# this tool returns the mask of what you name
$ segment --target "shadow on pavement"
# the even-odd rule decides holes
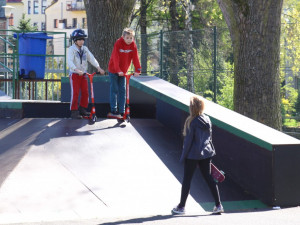
[[[205,215],[158,215],[149,217],[137,218],[125,220],[113,222],[107,222],[99,224],[97,225],[113,225],[130,224],[135,224],[133,223],[139,224],[146,223],[144,222],[158,221],[170,219],[178,217],[198,217],[207,216],[211,216],[211,214],[207,214]]]
[[[1,164],[0,173],[0,188],[8,176],[14,169],[29,150],[31,145],[42,145],[50,141],[50,139],[65,136],[70,136],[91,135],[92,133],[88,131],[84,131],[80,132],[76,130],[85,125],[86,125],[87,121],[77,121],[66,119],[61,120],[59,119],[37,119],[25,118],[18,121],[11,119],[10,121],[9,119],[1,120],[1,125],[0,127],[4,127],[3,122],[7,125],[5,129],[1,129],[0,134],[0,166]]]
[[[183,142],[183,138],[174,133],[172,130],[167,128],[161,124],[157,121],[151,120],[132,120],[132,125],[138,132],[161,160],[166,166],[173,174],[177,178],[179,182],[182,182],[183,174],[183,164],[179,164],[179,159],[181,154]],[[225,181],[219,184],[219,188],[221,200],[223,202],[225,201],[237,203],[241,201],[255,201],[256,199],[251,195],[245,191],[240,187],[227,175]],[[205,210],[210,211],[212,210],[214,201],[212,196],[207,185],[202,177],[201,173],[197,170],[194,176],[191,187],[191,195]],[[180,190],[178,190],[178,199],[173,199],[179,201],[180,194]]]

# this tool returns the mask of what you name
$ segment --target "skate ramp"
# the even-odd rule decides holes
[[[182,141],[174,132],[157,121],[152,119],[132,119],[130,123],[118,124],[115,120],[101,119],[92,126],[88,125],[86,120],[57,119],[37,119],[25,118],[20,120],[6,119],[0,119],[0,144],[1,148],[0,157],[1,174],[0,181],[0,224],[12,223],[86,219],[95,218],[114,218],[156,215],[170,215],[170,210],[179,202],[183,167],[178,161],[182,145]],[[187,203],[188,213],[195,215],[201,215],[210,214],[213,204],[213,200],[198,171],[195,176]],[[229,210],[231,205],[237,205],[241,210],[245,207],[252,208],[266,207],[263,204],[244,192],[228,178],[225,182],[219,186],[224,206]]]

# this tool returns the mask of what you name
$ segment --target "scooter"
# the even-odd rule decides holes
[[[126,97],[125,112],[123,116],[123,117],[114,116],[110,113],[107,114],[107,118],[113,119],[117,119],[120,123],[125,121],[128,122],[130,121],[130,113],[129,96],[129,83],[131,76],[135,75],[133,73],[131,74],[126,74],[124,75],[126,79]]]
[[[92,106],[91,111],[89,116],[83,116],[84,119],[88,119],[89,121],[89,125],[93,125],[97,120],[96,112],[95,107],[94,99],[93,82],[93,78],[95,74],[100,74],[99,72],[95,72],[91,74],[87,73],[83,74],[86,75],[89,77],[90,83],[90,87]]]

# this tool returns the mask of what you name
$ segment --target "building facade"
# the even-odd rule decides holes
[[[14,7],[10,21],[10,26],[18,27],[19,23],[22,18],[23,14],[25,14],[25,19],[30,19],[31,25],[36,26],[38,30],[44,30],[46,29],[45,18],[45,10],[47,6],[51,4],[52,0],[7,0],[7,5]]]
[[[6,28],[6,21],[5,12],[4,8],[1,7],[6,5],[6,0],[0,0],[0,30],[5,30]]]
[[[83,0],[6,0],[6,4],[15,8],[12,11],[11,17],[9,21],[9,25],[12,26],[17,27],[22,17],[25,13],[25,19],[30,19],[31,24],[37,27],[41,31],[62,31],[66,29],[86,28],[86,14]],[[0,15],[1,17],[1,10]]]
[[[58,29],[74,29],[79,28],[86,29],[87,24],[86,21],[86,13],[83,0],[58,0],[53,2],[50,6],[46,8],[46,30],[50,31],[54,31]]]

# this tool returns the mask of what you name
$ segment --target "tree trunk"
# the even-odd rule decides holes
[[[225,19],[230,31],[233,46],[235,71],[234,92],[234,108],[237,112],[276,129],[281,130],[282,123],[281,119],[280,100],[280,80],[279,76],[280,44],[281,13],[283,0],[217,0],[223,13]]]
[[[141,14],[140,22],[141,34],[141,60],[142,74],[147,74],[147,57],[148,53],[147,34],[147,19],[146,14],[147,4],[146,0],[141,0],[141,4],[140,8]]]
[[[178,75],[178,49],[178,38],[179,38],[177,34],[179,29],[178,20],[179,16],[177,11],[176,0],[170,0],[169,5],[170,18],[171,26],[171,30],[169,39],[170,49],[169,63],[170,69],[170,82],[178,86],[179,82]]]
[[[87,16],[88,32],[88,46],[90,50],[94,55],[103,69],[107,70],[110,57],[115,41],[120,37],[121,37],[123,29],[129,25],[130,18],[134,8],[136,0],[128,0],[124,1],[116,0],[84,0],[86,11]]]

